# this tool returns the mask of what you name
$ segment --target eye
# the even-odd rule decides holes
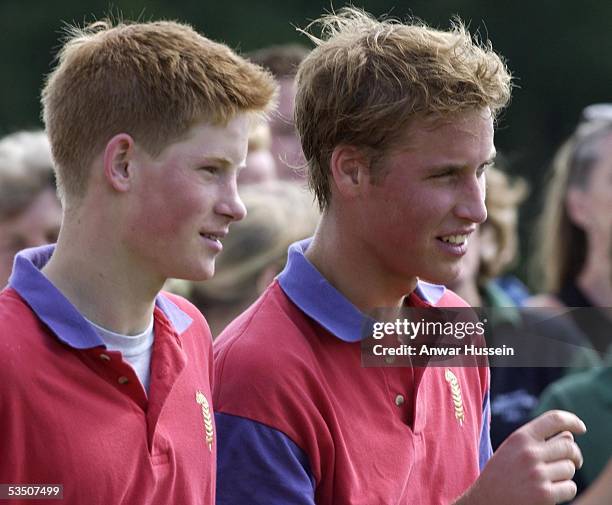
[[[210,165],[205,165],[207,166],[203,166],[198,169],[199,171],[203,171],[209,173],[213,175],[217,173],[219,171],[218,167]]]
[[[448,177],[451,177],[455,175],[456,171],[451,169],[448,169],[432,175],[431,178],[436,179]]]
[[[487,170],[492,164],[493,163],[488,163],[478,168],[477,173],[477,177],[480,178]]]

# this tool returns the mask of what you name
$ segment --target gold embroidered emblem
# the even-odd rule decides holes
[[[195,397],[196,395],[196,401],[201,407],[206,437],[205,435],[205,439],[210,451],[212,452],[212,445],[214,438],[214,431],[212,417],[210,411],[210,406],[208,401],[205,395],[201,391],[197,391]]]
[[[445,372],[445,378],[450,388],[451,396],[454,406],[455,416],[458,421],[461,426],[465,420],[465,414],[463,404],[461,389],[459,382],[455,374],[448,368]]]

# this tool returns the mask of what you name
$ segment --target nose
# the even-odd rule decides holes
[[[246,207],[240,198],[238,191],[236,179],[234,177],[228,184],[221,189],[222,193],[219,198],[215,209],[216,212],[234,221],[238,221],[243,219],[246,217],[247,213]]]
[[[474,176],[467,181],[462,189],[460,197],[455,206],[454,213],[459,218],[477,224],[483,223],[487,217],[487,211],[485,203],[486,190],[485,187],[484,177],[479,178]]]

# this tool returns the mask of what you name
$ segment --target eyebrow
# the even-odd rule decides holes
[[[452,170],[454,171],[461,170],[467,167],[467,165],[447,164],[442,165],[433,166],[428,169],[429,172],[433,172],[447,170]],[[497,154],[495,151],[487,160],[478,167],[479,168],[494,164]]]
[[[217,163],[221,165],[224,169],[229,167],[232,166],[232,162],[228,159],[224,157],[212,156],[206,156],[202,158],[202,163]]]

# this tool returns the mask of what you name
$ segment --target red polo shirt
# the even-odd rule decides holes
[[[17,258],[9,287],[0,294],[0,353],[3,363],[0,370],[0,482],[14,484],[62,484],[65,503],[78,504],[160,504],[214,504],[216,436],[211,407],[212,350],[210,332],[200,313],[185,300],[167,293],[158,295],[154,316],[154,344],[151,365],[150,393],[148,398],[132,367],[121,359],[120,353],[107,351],[96,333],[71,304],[39,271],[52,253],[51,247],[22,252]]]
[[[299,243],[290,248],[287,268],[255,304],[230,325],[215,343],[216,371],[214,397],[220,441],[218,485],[218,503],[284,504],[407,504],[448,505],[472,484],[490,453],[488,433],[488,370],[484,368],[433,367],[423,368],[362,368],[359,343],[364,316],[325,280],[302,255],[308,243]],[[421,284],[409,299],[413,305],[466,306],[458,296],[440,287]],[[464,415],[458,418],[454,400],[459,390]]]

